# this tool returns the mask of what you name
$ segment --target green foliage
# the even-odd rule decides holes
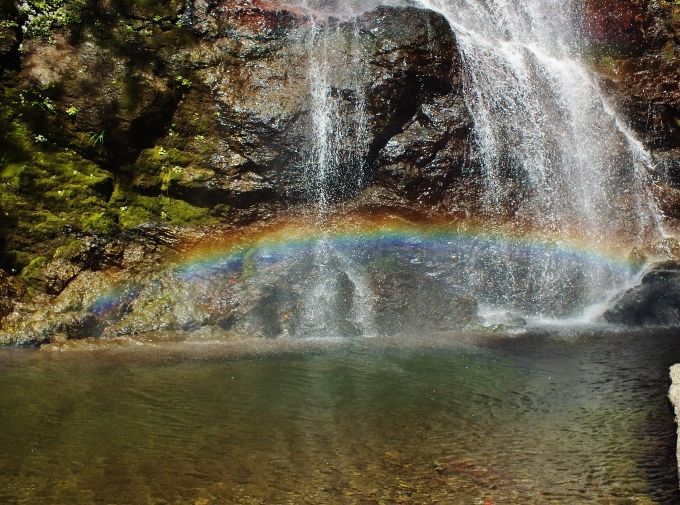
[[[86,0],[23,0],[18,6],[19,12],[26,20],[22,27],[25,37],[30,38],[46,38],[50,36],[53,28],[60,26],[65,26],[80,23],[81,19],[81,12],[86,3]]]
[[[192,81],[180,75],[179,75],[175,77],[175,81],[179,84],[179,86],[185,89],[190,89],[192,86]]]
[[[94,132],[89,132],[87,135],[90,145],[95,146],[99,145],[103,145],[105,137],[105,131],[102,131],[98,133]]]
[[[57,109],[57,105],[52,99],[45,95],[44,95],[42,90],[34,89],[27,89],[18,94],[19,104],[22,108],[51,113],[55,113]]]

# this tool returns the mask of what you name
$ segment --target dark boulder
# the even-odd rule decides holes
[[[668,261],[654,266],[644,275],[639,285],[632,288],[624,293],[603,316],[607,322],[631,326],[652,325],[680,325],[680,263],[673,261]]]

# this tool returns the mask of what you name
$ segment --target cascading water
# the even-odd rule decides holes
[[[480,158],[479,176],[484,185],[484,212],[488,218],[501,220],[510,213],[513,225],[534,229],[559,246],[562,239],[577,238],[595,247],[624,244],[637,245],[661,231],[661,218],[651,193],[650,159],[640,144],[618,118],[586,68],[574,55],[578,38],[577,10],[567,0],[419,0],[420,5],[440,13],[448,20],[455,34],[466,73],[465,93],[474,122],[474,139]],[[543,316],[570,316],[603,298],[614,287],[626,282],[625,276],[614,274],[605,266],[593,270],[592,265],[566,262],[557,255],[539,255],[517,264],[509,260],[510,252],[501,248],[490,254],[486,249],[483,255],[484,266],[477,271],[477,291],[492,305],[502,305]]]
[[[476,303],[488,323],[527,320],[596,320],[605,302],[635,279],[640,267],[588,252],[636,247],[661,234],[662,221],[652,194],[651,159],[607,102],[587,68],[577,59],[577,10],[556,0],[418,0],[420,6],[442,14],[451,25],[464,68],[464,93],[474,124],[474,157],[467,176],[483,186],[480,221],[485,223],[481,233],[438,238],[413,236],[374,242],[334,240],[336,205],[357,195],[365,187],[369,149],[373,141],[367,118],[367,91],[370,87],[370,62],[356,21],[363,10],[350,3],[303,3],[309,22],[307,31],[309,103],[308,143],[302,149],[306,162],[302,176],[309,209],[305,218],[315,237],[305,249],[289,259],[293,274],[281,278],[291,284],[298,306],[294,334],[301,336],[341,336],[421,329],[419,321],[436,323],[464,306],[454,318],[457,325],[479,321],[465,311]]]

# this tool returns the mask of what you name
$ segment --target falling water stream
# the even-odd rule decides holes
[[[346,34],[336,22],[317,24],[317,8],[304,3],[310,22],[307,44],[309,54],[307,75],[309,84],[311,118],[310,135],[304,179],[307,199],[314,203],[309,218],[322,233],[312,248],[312,269],[310,273],[310,285],[304,294],[302,322],[299,333],[303,335],[347,336],[373,333],[369,296],[370,291],[360,269],[347,254],[334,248],[323,233],[328,225],[327,216],[336,202],[357,194],[364,185],[365,166],[371,137],[367,122],[365,85],[368,63],[356,36],[357,26],[353,23],[348,44]],[[326,12],[324,22],[331,13]]]

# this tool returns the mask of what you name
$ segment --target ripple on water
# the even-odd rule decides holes
[[[678,503],[674,455],[674,426],[666,398],[668,365],[680,355],[680,341],[670,332],[559,336],[529,336],[483,340],[462,345],[435,338],[431,343],[367,339],[335,345],[300,347],[279,352],[215,354],[164,354],[159,348],[147,357],[89,352],[56,356],[42,352],[4,354],[0,366],[0,503],[72,504],[125,503],[416,503],[605,504]]]

